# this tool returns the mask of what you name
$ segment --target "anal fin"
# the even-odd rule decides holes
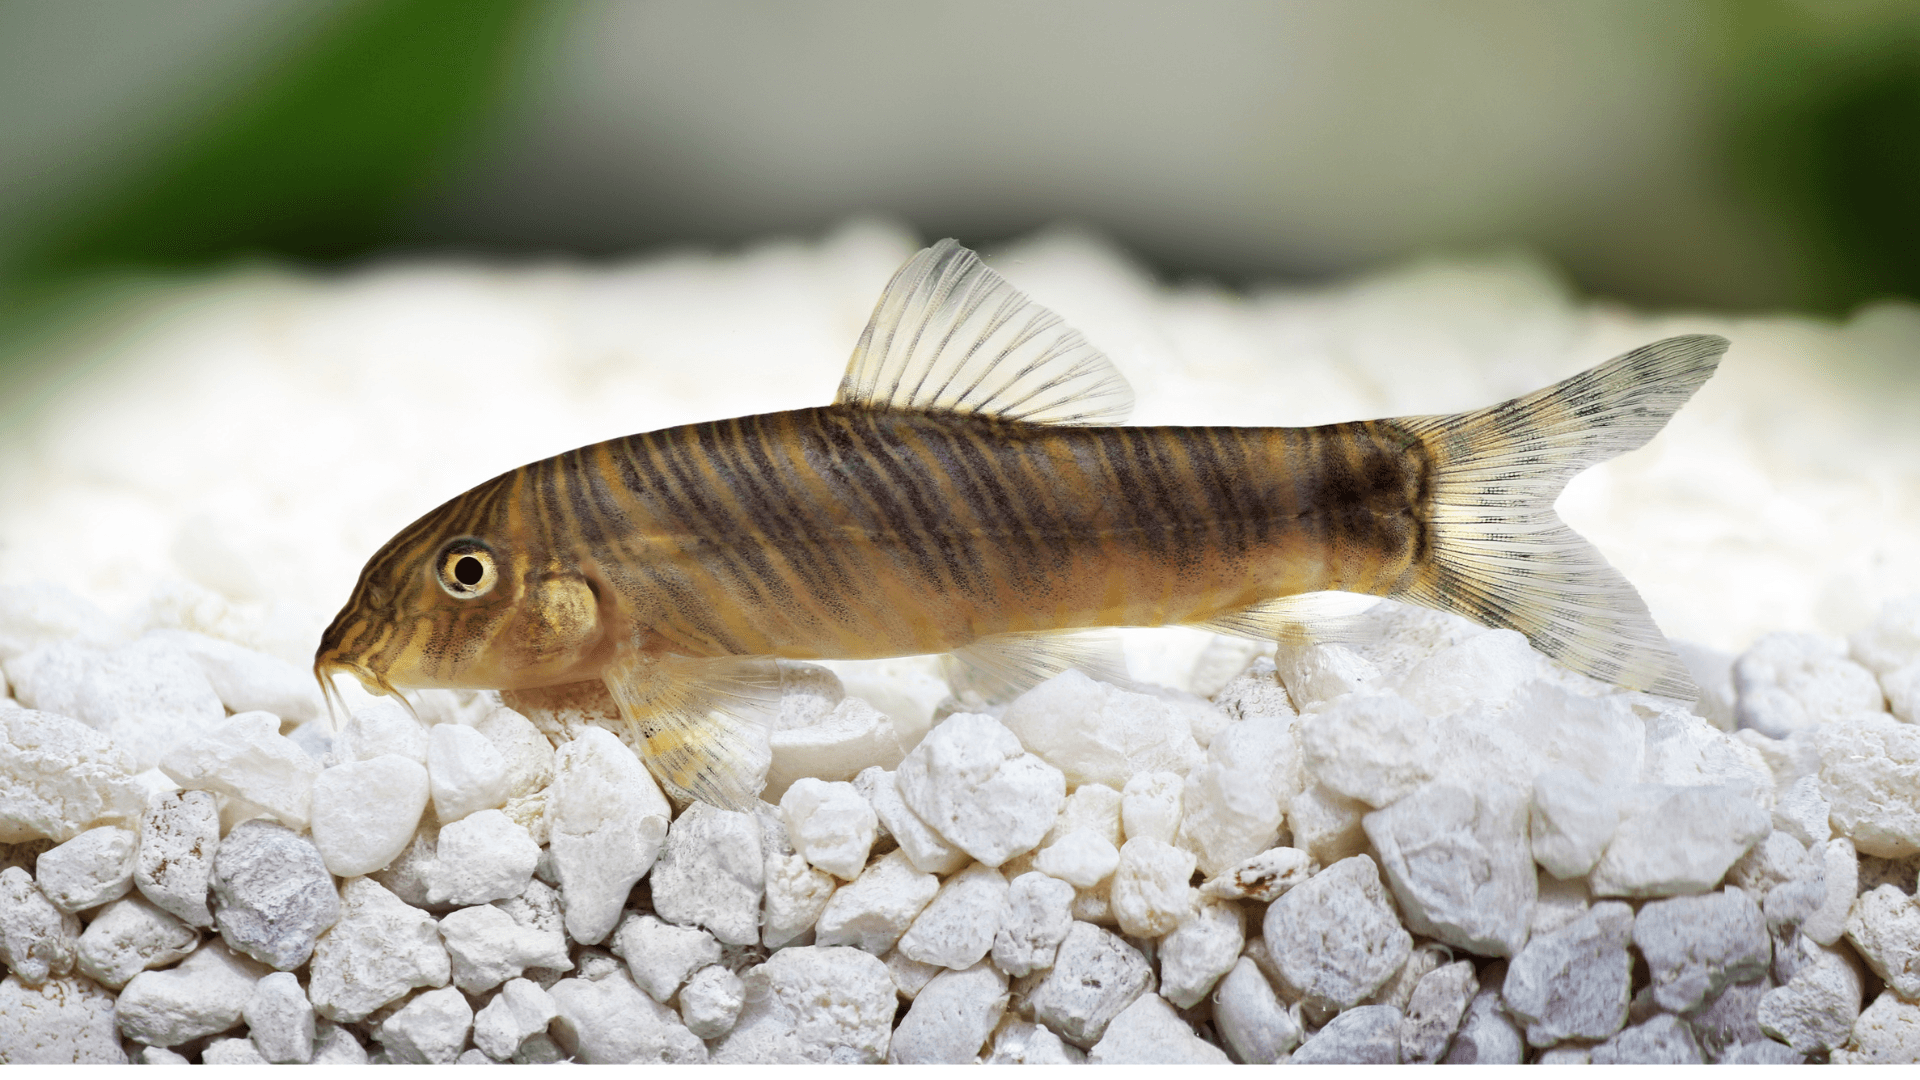
[[[1365,617],[1378,598],[1349,593],[1327,591],[1298,594],[1269,601],[1194,625],[1220,633],[1266,641],[1277,641],[1296,645],[1354,643],[1366,640],[1372,635]]]
[[[632,726],[644,762],[669,795],[682,802],[700,801],[735,812],[751,809],[765,785],[771,758],[768,729],[780,695],[781,677],[773,659],[761,657],[696,658],[645,653],[622,646],[604,672],[603,679],[623,718]]]
[[[989,703],[1004,703],[1043,681],[1069,669],[1078,669],[1102,681],[1125,682],[1126,665],[1117,639],[1111,634],[1079,630],[1000,634],[984,637],[942,658],[950,687],[963,699],[970,693]]]

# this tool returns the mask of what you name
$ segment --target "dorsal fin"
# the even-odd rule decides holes
[[[954,239],[945,239],[917,253],[892,277],[854,351],[836,397],[836,404],[933,412],[964,412],[1033,423],[1089,425],[1123,423],[1133,404],[1133,391],[1111,362],[1054,313],[1026,298]]]

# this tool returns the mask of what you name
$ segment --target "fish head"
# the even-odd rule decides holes
[[[366,564],[347,602],[323,634],[313,668],[332,706],[335,700],[330,675],[352,674],[370,693],[392,695],[409,688],[521,689],[596,678],[613,646],[603,588],[574,553],[544,547],[519,531],[460,512],[472,492],[426,516],[388,542]]]

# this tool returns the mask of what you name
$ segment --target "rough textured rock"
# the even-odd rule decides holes
[[[1861,1010],[1864,987],[1859,960],[1847,948],[1820,946],[1801,937],[1798,946],[1805,958],[1788,983],[1768,992],[1760,1001],[1758,1016],[1763,1033],[1787,1043],[1796,1053],[1807,1054],[1829,1051],[1844,1045]]]
[[[334,740],[332,758],[337,762],[365,761],[389,754],[403,757],[425,767],[428,759],[429,728],[397,701],[389,698],[378,698],[354,709]]]
[[[1264,916],[1263,935],[1288,994],[1318,1008],[1347,1009],[1365,998],[1398,969],[1411,950],[1411,937],[1400,925],[1373,861],[1358,855],[1335,863],[1275,901]]]
[[[1619,823],[1620,803],[1618,791],[1599,784],[1573,768],[1553,768],[1535,776],[1530,818],[1532,856],[1542,867],[1560,879],[1576,877],[1589,873],[1611,840]]]
[[[110,825],[91,829],[39,855],[34,875],[40,890],[55,907],[67,912],[84,911],[124,896],[131,888],[138,837],[132,829]]]
[[[1661,900],[1644,904],[1633,921],[1633,940],[1650,968],[1653,999],[1664,1010],[1674,1013],[1688,1013],[1732,983],[1744,982],[1765,975],[1771,958],[1771,945],[1764,917],[1755,901],[1736,887],[1718,893]]]
[[[1061,944],[1051,970],[1029,994],[1028,1003],[1035,1017],[1076,1047],[1089,1048],[1099,1041],[1111,1020],[1146,990],[1152,979],[1151,968],[1138,951],[1116,936],[1091,924],[1075,921]]]
[[[1764,635],[1736,660],[1733,671],[1736,694],[1736,722],[1740,728],[1751,728],[1774,739],[1784,738],[1796,730],[1813,727],[1858,711],[1879,711],[1883,706],[1880,689],[1871,671],[1847,659],[1843,643],[1814,634],[1777,632]]]
[[[597,944],[614,928],[631,887],[652,867],[667,835],[671,808],[646,769],[615,735],[600,728],[588,726],[556,753],[554,780],[547,797],[551,859],[567,899],[566,923],[569,936],[584,944]]]
[[[1647,785],[1627,799],[1616,834],[1590,875],[1594,895],[1648,897],[1703,892],[1715,887],[1737,859],[1772,830],[1769,815],[1732,786],[1678,787]]]
[[[892,1034],[888,1061],[899,1064],[973,1064],[1004,1012],[1008,1001],[1006,974],[983,962],[962,970],[947,970],[936,976],[914,997],[912,1006]]]
[[[878,819],[871,805],[850,782],[829,783],[809,776],[796,779],[781,797],[781,811],[793,848],[814,867],[847,881],[856,878],[865,866],[877,833]]]
[[[209,941],[174,968],[142,972],[129,981],[115,1004],[119,1029],[124,1036],[148,1045],[170,1047],[195,1039],[224,1032],[240,1024],[245,1006],[251,998],[256,984],[268,971],[247,957],[232,952],[221,942]]]
[[[880,825],[897,843],[917,869],[927,873],[948,874],[963,868],[970,860],[967,853],[949,843],[908,808],[899,795],[895,772],[870,766],[855,777],[854,786],[871,805]]]
[[[259,1052],[250,1039],[236,1037],[212,1040],[201,1053],[201,1063],[208,1065],[261,1066],[271,1064]]]
[[[1497,964],[1482,973],[1480,990],[1470,1002],[1443,1060],[1446,1064],[1521,1064],[1526,1058],[1527,1042],[1520,1028],[1508,1014],[1502,1002],[1502,982],[1506,973],[1504,964]],[[1538,937],[1531,944],[1538,945]]]
[[[1127,1064],[1214,1065],[1228,1063],[1227,1055],[1217,1047],[1199,1038],[1169,1003],[1154,993],[1141,995],[1112,1019],[1102,1037],[1088,1052],[1088,1064]]]
[[[732,1064],[817,1063],[854,1064],[885,1061],[898,1001],[892,979],[880,959],[853,948],[809,946],[779,950],[764,963],[745,973],[746,1002],[733,1029],[713,1049],[713,1061]]]
[[[1822,792],[1817,776],[1803,776],[1781,792],[1772,812],[1774,826],[1787,832],[1806,845],[1825,844],[1831,837],[1830,804]]]
[[[1704,1064],[1704,1058],[1687,1023],[1676,1016],[1662,1013],[1640,1024],[1627,1028],[1592,1049],[1590,1061],[1594,1064]]]
[[[1239,905],[1231,902],[1208,902],[1198,906],[1190,916],[1160,940],[1157,950],[1161,984],[1158,991],[1178,1008],[1190,1008],[1201,1001],[1219,979],[1232,969],[1244,946],[1244,917]]]
[[[113,902],[97,914],[78,939],[76,954],[78,971],[106,987],[117,990],[141,971],[168,965],[189,956],[200,943],[197,932],[136,895]]]
[[[641,992],[621,968],[600,979],[573,978],[560,981],[548,989],[559,1015],[550,1023],[555,1041],[582,1064],[650,1063],[667,1064],[705,1063],[708,1059],[707,1047],[687,1029],[675,1012]]]
[[[1106,838],[1089,829],[1076,829],[1051,842],[1034,856],[1032,864],[1035,869],[1084,889],[1092,888],[1111,877],[1120,864],[1120,851]]]
[[[546,926],[531,911],[523,911],[521,920],[503,904],[471,906],[451,912],[440,920],[438,928],[448,956],[452,981],[460,989],[471,994],[482,993],[531,969],[566,970],[572,967],[563,933],[559,932],[559,911],[555,902],[549,919],[556,925]]]
[[[1302,784],[1298,738],[1290,720],[1259,715],[1229,725],[1212,740],[1205,760],[1186,774],[1177,843],[1194,852],[1200,869],[1213,875],[1274,845],[1287,803],[1299,793]]]
[[[1042,1026],[1007,1015],[994,1034],[989,1054],[985,1058],[986,1064],[1023,1064],[1048,1065],[1085,1064],[1085,1052],[1066,1044],[1054,1033]]]
[[[267,1063],[307,1063],[313,1056],[316,1028],[314,1012],[296,976],[288,972],[271,972],[256,983],[252,995],[242,1010],[254,1048]]]
[[[135,865],[134,885],[149,901],[192,927],[211,927],[214,921],[208,901],[215,855],[220,839],[219,812],[214,794],[202,791],[156,793],[141,818],[141,837]]]
[[[898,941],[898,950],[911,959],[955,970],[971,968],[988,954],[998,932],[1009,916],[1008,883],[998,870],[975,864],[947,880]]]
[[[668,1002],[686,979],[697,970],[721,962],[722,947],[709,932],[695,927],[676,926],[649,915],[629,912],[615,933],[611,951],[625,959],[635,984],[660,1003]]]
[[[713,965],[694,973],[680,991],[680,1015],[687,1027],[696,1037],[706,1040],[718,1038],[732,1029],[744,1004],[744,981],[725,967]]]
[[[416,987],[441,987],[450,983],[450,960],[431,915],[407,905],[372,879],[358,878],[347,881],[341,891],[340,918],[315,946],[310,969],[309,995],[320,1017],[341,1022],[356,1022]]]
[[[105,735],[63,715],[0,706],[0,843],[15,843],[42,837],[62,843],[98,823],[132,821],[138,817],[145,802],[142,788],[134,778],[134,760]]]
[[[1759,1029],[1758,1008],[1760,1000],[1773,985],[1769,979],[1763,978],[1728,986],[1709,1002],[1689,1016],[1688,1020],[1703,1054],[1710,1061],[1719,1062],[1741,1044],[1770,1041]]]
[[[1528,918],[1536,898],[1537,882],[1528,835],[1529,802],[1522,792],[1483,784],[1477,791],[1445,780],[1422,785],[1386,809],[1367,815],[1363,823],[1410,929],[1482,956],[1512,956],[1525,943],[1529,931]]]
[[[527,830],[496,809],[479,810],[441,828],[437,836],[435,857],[426,876],[427,899],[430,904],[474,905],[517,896],[524,892],[542,852]]]
[[[798,854],[781,851],[769,844],[764,863],[764,898],[761,933],[762,943],[771,950],[787,945],[812,928],[836,890],[836,879],[810,867]]]
[[[1920,1001],[1920,901],[1891,884],[1884,884],[1860,895],[1853,905],[1846,921],[1845,934],[1868,966],[1896,993],[1910,1001]]]
[[[1006,706],[1005,725],[1036,754],[1066,774],[1071,784],[1100,783],[1119,791],[1136,772],[1171,771],[1184,775],[1200,762],[1202,754],[1185,711],[1172,702],[1153,695],[1130,692],[1097,682],[1077,670],[1069,670],[1034,687]]]
[[[1816,739],[1821,759],[1820,780],[1831,805],[1831,823],[1836,832],[1849,838],[1860,853],[1885,858],[1897,858],[1920,853],[1920,725],[1903,724],[1885,716],[1857,715],[1823,726]]]
[[[1212,998],[1214,1023],[1222,1038],[1241,1062],[1249,1064],[1266,1064],[1276,1062],[1298,1044],[1301,1034],[1298,1022],[1292,1017],[1254,961],[1242,956],[1219,985]]]
[[[771,756],[767,789],[769,798],[780,798],[790,783],[801,777],[815,777],[830,781],[850,780],[866,767],[892,767],[900,761],[906,750],[893,719],[860,697],[846,697],[802,727],[775,728],[768,737]]]
[[[1305,770],[1327,788],[1376,808],[1391,805],[1434,777],[1439,758],[1435,735],[1423,710],[1403,697],[1392,694],[1349,694],[1302,718],[1299,727]]]
[[[815,925],[816,943],[822,946],[853,945],[878,957],[892,949],[920,912],[929,904],[940,888],[937,877],[917,871],[898,849],[876,860],[857,880],[838,889],[826,903]]]
[[[276,823],[254,819],[235,828],[220,845],[212,878],[216,922],[226,944],[278,970],[291,970],[306,964],[318,939],[340,916],[340,901],[320,853],[311,842]]]
[[[1391,1065],[1399,1063],[1400,1044],[1399,1039],[1403,1016],[1399,1009],[1384,1004],[1354,1008],[1343,1012],[1305,1042],[1290,1058],[1291,1064],[1348,1064]]]
[[[989,716],[956,712],[932,730],[902,761],[895,777],[901,797],[908,808],[949,842],[988,867],[998,867],[1011,857],[1033,849],[1045,835],[1065,799],[1065,782],[1060,769],[1025,751],[1014,733]],[[1049,682],[1078,674],[1072,671]]]
[[[1844,932],[1849,912],[1858,893],[1859,868],[1857,855],[1850,841],[1843,837],[1824,843],[1818,853],[1821,874],[1822,894],[1818,905],[1801,923],[1800,932],[1821,945],[1833,945]]]
[[[694,803],[673,822],[662,853],[650,876],[653,906],[662,919],[679,924],[704,926],[724,944],[741,945],[757,941],[760,935],[760,909],[764,886],[764,862],[760,846],[761,831],[753,813],[724,811],[703,803]]]
[[[151,769],[173,745],[208,734],[226,719],[226,710],[199,665],[173,643],[151,635],[119,648],[101,649],[70,641],[50,643],[6,661],[5,669],[19,702],[29,708],[73,718],[109,737],[130,756],[134,773]]]
[[[994,937],[992,956],[994,964],[1011,976],[1020,977],[1051,966],[1058,948],[1072,924],[1072,905],[1075,893],[1071,885],[1038,872],[1018,875],[1010,884],[1007,895],[1008,913]]]
[[[473,1012],[463,995],[456,989],[449,987],[418,994],[380,1023],[375,1033],[392,1062],[412,1064],[449,1064],[458,1059],[471,1031]]]
[[[1275,847],[1237,863],[1205,882],[1199,889],[1203,897],[1226,900],[1244,899],[1268,904],[1309,877],[1313,859],[1304,851],[1289,847]]]
[[[476,1047],[495,1060],[509,1060],[528,1038],[546,1031],[552,1020],[558,1016],[558,1008],[550,995],[535,982],[517,977],[503,985],[498,993],[475,1015],[473,1023],[473,1041]]]
[[[1121,816],[1124,835],[1128,838],[1147,838],[1170,844],[1174,843],[1182,815],[1182,790],[1186,781],[1177,773],[1160,771],[1139,773],[1128,780],[1122,792]]]
[[[1460,960],[1437,967],[1420,978],[1406,1006],[1400,1031],[1400,1061],[1411,1064],[1429,1064],[1437,1062],[1445,1055],[1468,1006],[1479,991],[1478,975],[1472,961]]]
[[[75,963],[80,924],[77,916],[59,911],[40,891],[29,874],[17,865],[0,870],[0,960],[15,976],[29,986],[38,986],[51,977],[64,975],[72,971]]]
[[[168,750],[159,763],[160,770],[184,788],[214,792],[255,805],[295,830],[305,830],[309,825],[312,786],[321,771],[319,763],[292,741],[279,734],[280,719],[266,712],[242,713]]]
[[[385,754],[365,760],[354,760],[326,769],[315,779],[311,803],[311,834],[330,872],[342,877],[362,876],[385,867],[406,850],[429,800],[428,771],[417,762],[397,754]]]
[[[1535,937],[1511,962],[1501,992],[1507,1009],[1526,1025],[1527,1041],[1539,1048],[1567,1039],[1601,1040],[1610,1037],[1626,1023],[1630,992],[1631,958],[1627,950],[1632,934],[1634,914],[1628,905],[1615,901],[1596,902],[1587,912],[1564,927]]]
[[[126,1064],[128,1059],[116,1032],[114,996],[84,978],[67,976],[52,979],[30,986],[11,974],[0,981],[0,1065],[105,1064]]]
[[[1920,1064],[1920,1005],[1902,999],[1891,991],[1885,991],[1855,1020],[1846,1046],[1833,1052],[1830,1059],[1834,1064]]]
[[[1287,803],[1285,817],[1292,834],[1292,843],[1322,866],[1328,866],[1360,853],[1368,845],[1362,822],[1370,809],[1366,804],[1339,794],[1317,784],[1311,784]]]
[[[1135,937],[1152,938],[1168,934],[1192,913],[1197,893],[1189,883],[1195,868],[1195,857],[1186,850],[1148,838],[1129,839],[1121,851],[1121,858],[1113,877],[1110,899],[1114,916],[1122,931]]]

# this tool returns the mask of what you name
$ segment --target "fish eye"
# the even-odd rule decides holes
[[[486,594],[494,587],[498,579],[494,558],[490,550],[480,541],[470,538],[461,538],[450,543],[442,550],[437,560],[436,577],[443,590],[457,599],[470,599]]]

